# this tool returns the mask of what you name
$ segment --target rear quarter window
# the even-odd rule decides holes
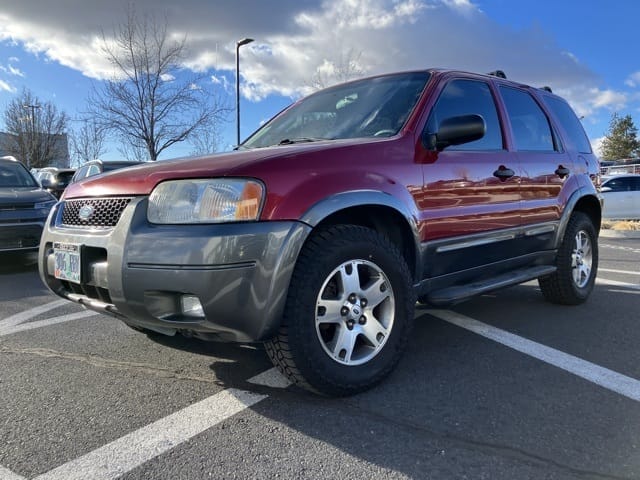
[[[545,103],[560,123],[570,140],[575,146],[579,153],[583,153],[588,154],[592,153],[591,145],[579,119],[566,101],[556,97],[552,97],[544,95],[543,98]]]

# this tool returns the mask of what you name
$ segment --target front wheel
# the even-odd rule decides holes
[[[564,237],[557,254],[556,261],[557,270],[553,274],[539,278],[539,285],[544,296],[549,302],[568,305],[576,305],[582,303],[587,299],[594,287],[598,264],[598,251],[597,234],[592,221],[587,215],[581,212],[575,212],[570,219],[566,229]]]
[[[299,386],[323,395],[340,396],[353,394],[370,388],[388,375],[399,360],[407,341],[413,320],[414,298],[411,279],[406,262],[394,244],[376,231],[358,226],[342,225],[328,228],[313,234],[302,250],[292,276],[282,325],[277,336],[265,344],[267,353],[282,373]]]

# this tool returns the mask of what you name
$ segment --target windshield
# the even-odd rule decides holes
[[[0,187],[37,187],[38,185],[27,169],[20,163],[16,162],[10,162],[6,163],[0,163]]]
[[[429,77],[429,72],[411,72],[361,80],[340,85],[320,91],[303,99],[275,117],[244,142],[241,147],[254,148],[327,139],[342,139],[368,137],[386,137],[396,135],[403,126],[421,94]]]

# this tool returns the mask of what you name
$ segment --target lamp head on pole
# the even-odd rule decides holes
[[[254,39],[250,38],[245,38],[240,40],[236,42],[237,47],[239,47],[248,44],[254,41]]]

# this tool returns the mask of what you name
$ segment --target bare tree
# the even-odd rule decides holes
[[[71,155],[73,160],[76,165],[80,165],[85,162],[99,158],[106,151],[104,146],[106,138],[106,132],[102,129],[92,120],[85,119],[80,121],[82,125],[73,131],[71,137]]]
[[[218,128],[214,125],[212,126],[208,126],[198,129],[193,136],[190,142],[192,146],[191,155],[205,155],[213,153],[217,151],[221,141],[221,135]]]
[[[147,149],[145,144],[141,142],[137,143],[137,144],[126,140],[122,141],[118,149],[119,152],[125,159],[135,161],[148,161],[148,154]]]
[[[89,112],[99,126],[114,133],[136,151],[143,144],[149,160],[156,160],[163,151],[175,144],[189,139],[197,129],[221,121],[230,110],[202,85],[204,75],[189,75],[180,67],[184,58],[186,37],[176,41],[169,33],[167,21],[160,24],[150,17],[137,17],[134,11],[129,10],[126,22],[115,29],[113,40],[103,35],[103,52],[114,68],[115,74],[113,78],[94,86],[89,98]]]
[[[352,48],[341,51],[338,60],[324,60],[324,63],[317,68],[309,84],[313,89],[318,90],[334,84],[354,79],[362,76],[364,72],[360,65],[360,59],[363,52],[357,52]]]
[[[68,148],[66,131],[68,120],[66,113],[60,110],[51,102],[44,102],[37,97],[29,89],[23,89],[21,93],[9,103],[4,113],[5,130],[7,134],[2,137],[2,148],[9,154],[14,156],[31,168],[37,168],[48,166],[55,161],[65,163],[68,159]]]

